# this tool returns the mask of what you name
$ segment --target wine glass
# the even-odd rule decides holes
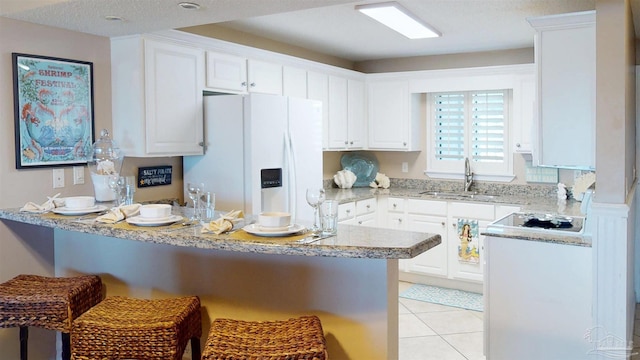
[[[314,222],[313,226],[311,230],[314,232],[318,232],[320,229],[318,222],[318,209],[320,205],[324,202],[325,198],[325,190],[321,188],[317,188],[315,189],[307,189],[306,194],[306,198],[307,202],[314,210]]]
[[[188,196],[192,201],[193,203],[193,207],[194,211],[192,217],[191,215],[191,220],[198,220],[198,208],[197,210],[198,201],[197,201],[202,190],[204,186],[201,184],[196,183],[192,182],[188,182],[186,187]]]
[[[121,195],[123,182],[123,178],[119,176],[119,174],[115,173],[117,174],[113,174],[109,175],[108,180],[108,185],[110,189],[114,192],[115,198],[115,205],[117,206],[124,205],[121,201]]]

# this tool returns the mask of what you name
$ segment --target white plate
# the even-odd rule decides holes
[[[178,215],[172,215],[172,216],[165,218],[156,219],[146,218],[139,216],[135,216],[130,218],[124,219],[127,223],[139,226],[158,226],[167,225],[182,220],[182,216]]]
[[[103,211],[108,209],[108,207],[104,205],[96,205],[89,208],[71,209],[64,207],[56,208],[51,211],[55,213],[63,215],[82,215],[99,212]]]
[[[246,232],[258,236],[271,237],[275,237],[291,235],[298,233],[306,229],[304,226],[296,224],[291,225],[288,227],[279,231],[274,231],[270,229],[266,232],[263,227],[257,224],[250,224],[243,228]]]

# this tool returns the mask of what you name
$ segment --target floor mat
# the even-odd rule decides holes
[[[401,293],[399,297],[410,299],[434,303],[443,305],[457,307],[477,311],[483,311],[483,296],[482,294],[465,291],[420,284],[415,284]]]

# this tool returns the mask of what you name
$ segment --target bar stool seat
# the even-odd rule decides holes
[[[243,359],[294,360],[324,360],[328,359],[326,347],[326,342],[320,320],[317,316],[312,315],[280,321],[247,321],[228,319],[217,319],[213,322],[205,345],[202,354],[202,360],[224,360]]]
[[[58,331],[62,332],[62,358],[66,360],[70,359],[69,347],[70,343],[69,334],[72,328],[73,320],[103,299],[101,279],[97,276],[91,275],[68,277],[50,277],[22,274],[0,284],[0,328],[20,327],[20,355],[22,360],[27,360],[27,343],[29,326]]]
[[[115,296],[107,298],[74,321],[71,336],[71,352],[74,360],[107,359],[181,360],[187,344],[191,339],[192,359],[196,360],[200,359],[200,338],[202,334],[200,303],[198,296],[164,299],[142,299]]]

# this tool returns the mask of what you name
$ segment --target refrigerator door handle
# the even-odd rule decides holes
[[[285,148],[286,160],[288,164],[289,171],[288,172],[289,183],[288,187],[289,201],[290,210],[292,221],[296,219],[297,190],[296,177],[295,156],[293,143],[293,139],[290,134],[288,130],[285,133]]]

